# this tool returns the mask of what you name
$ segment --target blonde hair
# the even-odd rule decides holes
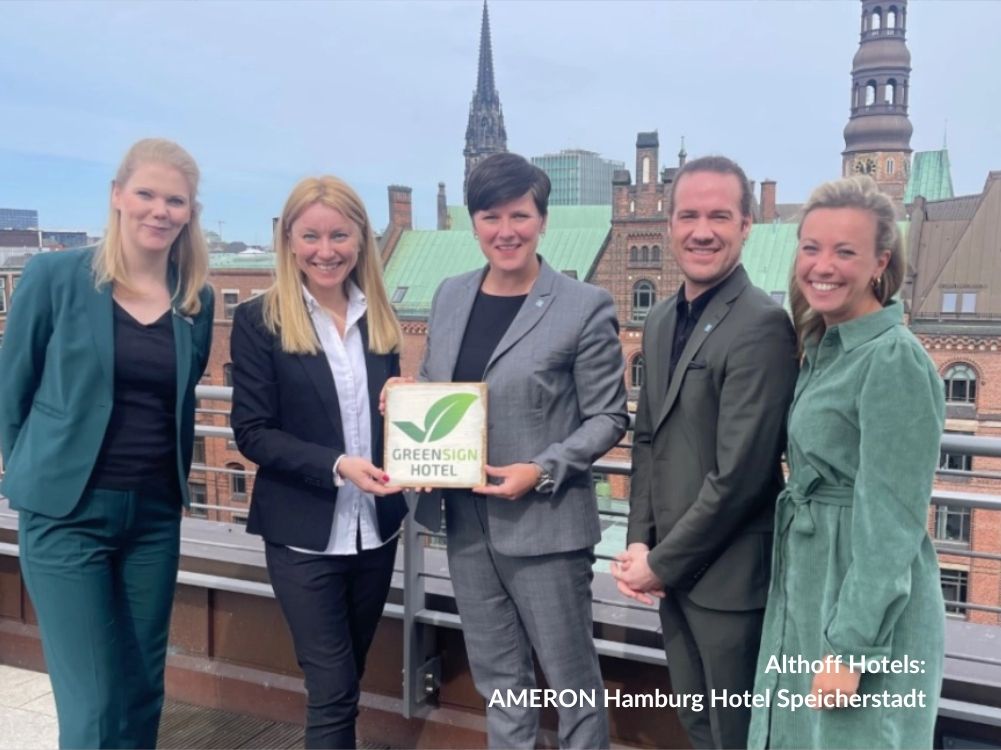
[[[903,282],[904,270],[903,242],[897,225],[895,208],[890,198],[880,191],[875,181],[867,176],[855,176],[823,183],[815,189],[802,209],[797,235],[798,240],[807,216],[813,211],[819,209],[854,208],[870,212],[876,220],[875,246],[877,254],[889,251],[889,260],[877,283],[872,288],[875,297],[884,307],[899,290]],[[798,337],[800,354],[807,342],[820,340],[826,330],[826,325],[822,317],[810,308],[796,281],[796,265],[794,261],[790,283],[790,304],[794,326]]]
[[[274,230],[274,244],[276,255],[276,280],[264,295],[263,306],[264,322],[269,331],[280,336],[282,350],[288,353],[314,354],[322,351],[301,292],[305,278],[297,266],[290,244],[290,230],[293,223],[309,207],[317,203],[338,211],[356,226],[360,235],[358,259],[349,277],[367,297],[368,349],[374,353],[385,354],[399,349],[402,333],[385,291],[380,260],[374,234],[364,204],[352,188],[339,178],[332,176],[304,178],[292,190]]]
[[[182,314],[193,316],[201,311],[199,295],[208,278],[208,250],[199,221],[201,208],[197,201],[197,191],[200,174],[196,163],[189,153],[176,143],[165,139],[151,138],[138,141],[126,153],[116,173],[112,188],[124,186],[141,165],[153,163],[166,165],[175,169],[186,179],[190,194],[191,216],[172,245],[170,251],[171,262],[176,266],[178,282],[171,301]],[[130,283],[125,263],[121,227],[121,215],[111,202],[105,236],[93,259],[93,268],[97,286],[113,282],[129,289]]]

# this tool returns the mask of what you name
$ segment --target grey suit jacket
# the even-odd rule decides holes
[[[682,353],[672,378],[667,379],[676,318],[676,295],[654,306],[646,321],[643,340],[646,372],[636,415],[628,540],[650,545],[649,565],[666,587],[687,591],[694,603],[713,609],[746,610],[764,607],[770,574],[771,535],[775,499],[783,486],[780,457],[785,444],[785,424],[797,374],[795,335],[788,315],[774,300],[751,284],[742,266],[737,266],[708,304]]]
[[[540,274],[523,305],[488,362],[484,378],[488,386],[488,462],[494,466],[533,461],[550,471],[556,485],[551,495],[531,491],[517,501],[489,498],[487,502],[490,542],[500,552],[514,557],[547,554],[591,547],[600,539],[600,528],[590,470],[593,462],[615,445],[628,425],[623,377],[624,366],[614,305],[607,291],[561,275],[542,260]],[[450,382],[468,320],[486,270],[477,270],[443,281],[433,300],[420,380]],[[440,492],[421,496],[416,513],[416,519],[431,530],[440,530],[442,521]],[[473,502],[467,493],[447,493],[447,502]]]

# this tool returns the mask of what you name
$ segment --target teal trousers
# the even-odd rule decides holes
[[[20,560],[22,575],[38,617],[43,649],[57,705],[60,748],[155,748],[164,694],[164,667],[179,555],[181,502],[176,492],[88,490],[69,516],[57,519],[21,510],[19,525]]]

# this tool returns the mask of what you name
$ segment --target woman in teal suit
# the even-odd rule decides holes
[[[777,503],[772,571],[754,693],[771,705],[754,705],[748,748],[931,748],[942,676],[945,616],[936,554],[927,530],[928,510],[943,424],[944,398],[942,382],[922,345],[903,323],[902,304],[893,299],[901,286],[905,267],[894,207],[870,177],[853,177],[820,185],[804,207],[790,295],[793,319],[804,356],[788,423],[789,480]],[[787,700],[791,696],[812,701],[794,711]]]
[[[148,139],[137,142],[126,155],[113,182],[108,228],[100,249],[38,254],[25,268],[12,303],[0,357],[0,444],[7,472],[0,490],[19,512],[20,569],[36,611],[58,712],[61,748],[154,748],[163,700],[164,664],[178,560],[181,507],[188,504],[187,476],[192,455],[195,388],[209,356],[214,299],[207,281],[207,251],[198,219],[198,169],[191,156],[171,141]]]

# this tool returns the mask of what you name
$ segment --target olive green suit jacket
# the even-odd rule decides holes
[[[655,305],[646,320],[643,341],[647,377],[640,393],[635,424],[628,543],[645,543],[651,548],[648,563],[666,588],[686,591],[693,602],[709,609],[737,611],[763,608],[767,594],[775,498],[783,487],[780,458],[785,442],[785,425],[797,373],[795,335],[787,312],[762,291],[753,286],[741,265],[721,285],[703,312],[684,349],[672,377],[668,372],[677,314],[677,296]]]
[[[112,292],[110,283],[96,288],[92,267],[93,251],[88,249],[38,254],[26,265],[12,300],[0,356],[0,444],[6,472],[0,489],[14,508],[59,518],[71,513],[81,497],[95,465],[113,407],[114,345]],[[202,310],[193,319],[175,311],[172,317],[176,360],[177,393],[175,415],[178,480],[185,504],[189,504],[187,478],[192,456],[195,399],[193,391],[205,368],[210,351],[213,311],[213,293],[207,285],[201,292]]]

